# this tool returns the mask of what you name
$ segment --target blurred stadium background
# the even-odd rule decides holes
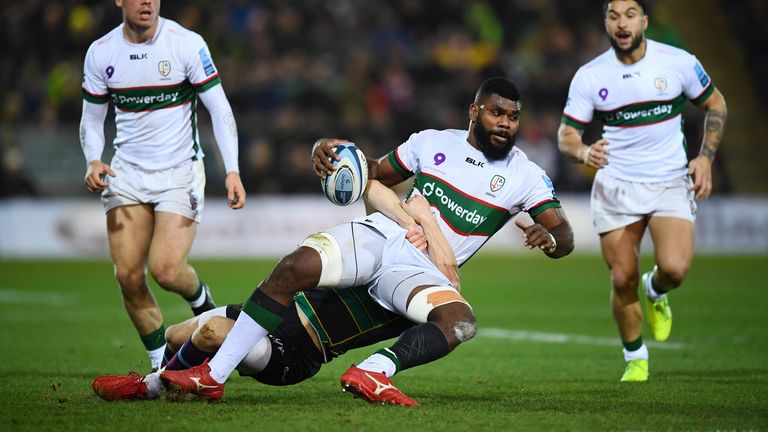
[[[193,255],[260,255],[284,253],[307,231],[359,213],[360,209],[332,209],[323,199],[308,162],[309,146],[320,136],[349,137],[370,156],[380,156],[422,128],[466,128],[466,107],[480,81],[489,76],[508,75],[522,89],[525,111],[518,144],[549,173],[567,204],[566,211],[582,229],[576,237],[587,250],[597,251],[585,203],[592,173],[566,161],[557,151],[555,134],[571,77],[579,66],[607,48],[599,2],[527,0],[443,0],[438,4],[424,0],[191,1],[162,3],[161,14],[205,36],[220,72],[239,126],[241,174],[251,201],[244,215],[225,211],[219,200],[224,192],[222,169],[206,112],[199,113],[208,177],[205,219]],[[85,165],[78,141],[82,63],[89,44],[121,22],[121,13],[111,0],[12,1],[4,1],[0,37],[4,48],[0,69],[0,155],[0,257],[75,256],[107,257],[103,214],[97,197],[89,195],[82,183]],[[727,99],[730,113],[726,138],[714,166],[715,198],[700,204],[699,248],[705,250],[768,252],[768,175],[764,169],[768,156],[768,108],[768,6],[766,1],[682,0],[650,2],[648,37],[685,48],[698,56]],[[704,114],[689,104],[684,113],[690,155],[698,154]],[[112,113],[106,124],[108,141],[115,133]],[[600,132],[594,124],[586,134],[594,139]],[[289,239],[270,249],[263,249],[279,238]],[[269,233],[270,243],[257,240]],[[108,142],[105,161],[112,156]],[[287,210],[299,213],[286,219]]]

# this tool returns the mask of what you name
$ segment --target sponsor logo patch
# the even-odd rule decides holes
[[[199,55],[201,63],[204,69],[206,76],[210,76],[216,72],[213,64],[212,60],[205,49],[204,47],[199,50]]]
[[[697,76],[702,87],[706,87],[709,83],[710,79],[699,62],[698,64],[698,61],[694,67],[694,70]]]

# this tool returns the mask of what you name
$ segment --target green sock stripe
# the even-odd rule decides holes
[[[140,335],[142,342],[147,350],[150,351],[160,348],[166,343],[165,338],[165,333],[166,329],[163,323],[159,328],[150,333],[146,335]]]
[[[375,352],[379,354],[383,355],[388,358],[395,364],[396,368],[396,372],[399,372],[401,370],[401,366],[399,360],[396,355],[389,350],[387,349],[381,349]]]
[[[242,311],[252,318],[255,321],[269,332],[275,331],[283,321],[281,317],[272,313],[254,302],[249,298],[244,305]]]
[[[193,295],[188,297],[184,296],[185,300],[189,302],[193,302],[198,299],[200,298],[200,297],[203,293],[204,284],[202,280],[200,280],[200,283],[197,291]]]
[[[641,348],[643,344],[642,335],[635,340],[630,342],[622,341],[622,343],[624,347],[627,351],[635,351]]]

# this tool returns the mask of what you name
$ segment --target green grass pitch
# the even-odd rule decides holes
[[[398,374],[393,381],[423,406],[413,409],[368,405],[341,392],[337,379],[347,366],[364,358],[374,349],[356,350],[328,364],[312,380],[287,388],[268,387],[246,378],[232,377],[220,403],[153,401],[123,403],[102,401],[91,392],[90,382],[96,375],[148,371],[145,352],[123,309],[110,262],[0,261],[0,430],[353,430],[357,431],[608,430],[768,430],[768,256],[697,256],[685,285],[670,296],[675,320],[671,339],[664,344],[651,344],[651,381],[629,385],[618,382],[624,363],[608,305],[608,272],[599,256],[578,255],[555,261],[534,253],[510,256],[480,255],[462,269],[463,294],[474,305],[481,330],[476,338],[442,360]],[[219,304],[243,301],[274,264],[275,260],[243,261],[193,261],[200,275],[209,283]],[[154,288],[168,325],[189,317],[189,310],[182,299]],[[650,268],[650,257],[642,257],[643,268]]]

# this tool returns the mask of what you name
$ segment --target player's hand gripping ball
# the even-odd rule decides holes
[[[365,154],[352,143],[344,143],[336,146],[334,150],[341,159],[337,161],[333,161],[333,164],[336,169],[321,182],[323,190],[327,198],[333,203],[340,206],[344,206],[349,205],[357,201],[362,195],[367,185],[368,173],[368,169]]]

